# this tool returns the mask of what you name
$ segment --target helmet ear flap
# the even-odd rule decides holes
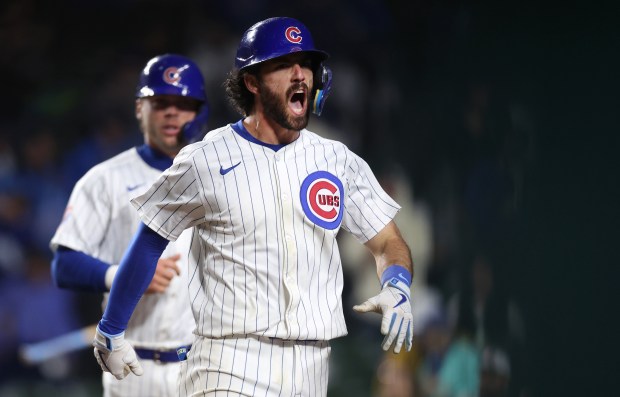
[[[321,115],[325,102],[331,91],[332,75],[331,69],[321,63],[314,73],[314,82],[313,97],[312,112],[318,116]]]
[[[180,143],[189,144],[202,140],[208,131],[208,121],[210,113],[209,103],[205,101],[198,110],[194,119],[184,124],[182,128],[182,134],[179,134],[179,139]]]

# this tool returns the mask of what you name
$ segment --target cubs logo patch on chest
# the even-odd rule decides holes
[[[337,228],[341,222],[343,214],[343,201],[344,191],[342,183],[337,177],[330,173],[325,171],[316,171],[305,178],[301,186],[300,193],[300,199],[303,210],[306,216],[314,223],[326,229],[332,230]]]

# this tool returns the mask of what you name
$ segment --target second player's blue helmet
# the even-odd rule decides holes
[[[251,27],[244,33],[237,50],[235,62],[235,67],[240,70],[267,60],[301,51],[311,53],[317,61],[317,66],[329,56],[326,52],[316,49],[310,32],[303,23],[295,19],[287,17],[273,17],[257,23]]]
[[[203,102],[207,100],[205,92],[205,84],[200,70],[196,64],[188,58],[180,55],[172,54],[163,54],[155,57],[148,61],[141,73],[139,81],[136,90],[136,97],[140,98],[158,95],[174,95],[193,98]]]

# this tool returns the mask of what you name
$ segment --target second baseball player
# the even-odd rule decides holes
[[[203,77],[197,65],[186,57],[175,54],[163,54],[149,60],[140,74],[136,90],[136,116],[144,136],[144,145],[127,150],[93,168],[82,177],[73,190],[64,218],[51,242],[52,249],[55,253],[52,270],[55,281],[60,287],[95,292],[107,292],[115,278],[116,269],[140,222],[136,212],[129,203],[130,198],[145,191],[162,172],[172,164],[172,159],[183,146],[200,134],[201,126],[208,114]],[[191,344],[194,321],[189,307],[187,269],[185,265],[190,242],[190,234],[188,230],[155,261],[157,269],[147,283],[149,289],[137,306],[127,329],[127,337],[135,347],[145,366],[146,376],[132,377],[121,382],[108,372],[103,375],[104,396],[162,396],[175,396],[180,362]]]

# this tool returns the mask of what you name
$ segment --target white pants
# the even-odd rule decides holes
[[[103,372],[103,379],[104,397],[177,397],[178,379],[180,364],[179,362],[165,363],[158,363],[152,360],[139,359],[144,371],[143,376],[137,376],[131,373],[122,380],[118,380],[108,372]]]
[[[328,364],[331,347],[327,341],[292,341],[247,335],[240,337],[230,337],[213,339],[197,336],[186,361],[181,363],[178,395],[182,397],[205,396],[215,397],[220,396],[273,396],[286,397],[305,396],[309,397],[326,396],[328,383]]]

